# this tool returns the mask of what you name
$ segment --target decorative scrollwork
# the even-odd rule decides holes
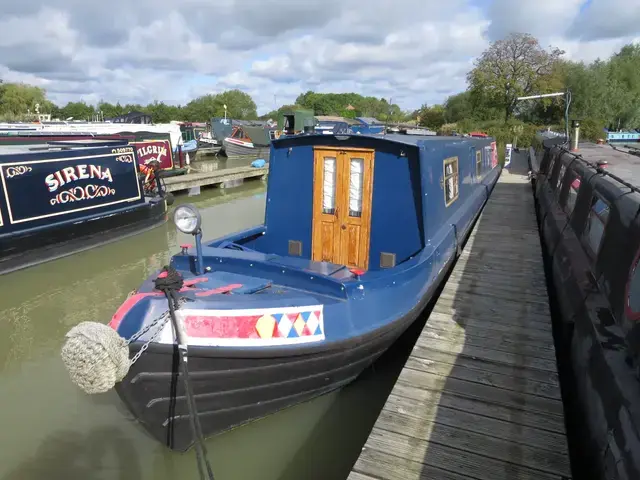
[[[104,186],[90,184],[83,187],[78,186],[58,193],[54,198],[50,199],[50,204],[53,205],[92,199],[116,194],[115,189],[105,186]]]
[[[7,167],[5,171],[7,176],[5,177],[10,178],[24,174],[28,172],[32,171],[32,167],[20,165],[21,166],[13,166]]]
[[[121,155],[117,157],[116,156],[116,161],[122,162],[125,163],[133,163],[134,160],[133,155],[134,154],[128,154],[126,155]]]

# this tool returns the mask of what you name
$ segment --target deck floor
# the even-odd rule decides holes
[[[460,480],[570,479],[570,467],[545,280],[532,189],[525,176],[504,170],[458,261],[453,270],[350,475],[348,480],[427,479]]]

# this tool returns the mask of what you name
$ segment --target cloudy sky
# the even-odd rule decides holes
[[[465,88],[465,75],[474,60],[491,42],[511,31],[525,31],[538,37],[544,45],[553,45],[565,49],[569,58],[589,61],[607,57],[627,42],[640,41],[640,0],[225,0],[0,0],[0,78],[6,81],[21,81],[45,87],[50,98],[59,104],[82,99],[91,104],[99,100],[146,103],[155,100],[181,104],[196,96],[238,88],[254,96],[260,115],[283,103],[292,103],[298,94],[308,90],[323,92],[355,92],[391,99],[405,109],[441,102],[444,98]]]

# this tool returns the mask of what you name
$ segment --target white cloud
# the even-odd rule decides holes
[[[262,113],[274,108],[274,95],[278,104],[292,103],[299,94],[309,90],[324,92],[352,92],[391,98],[407,110],[438,102],[465,88],[466,73],[489,42],[511,31],[525,31],[538,37],[543,45],[556,45],[567,51],[567,57],[588,61],[605,58],[629,41],[640,40],[640,0],[448,0],[368,0],[365,4],[335,0],[300,2],[292,0],[152,0],[93,2],[82,0],[24,0],[0,5],[0,77],[6,81],[24,81],[45,87],[52,99],[60,104],[72,100],[146,103],[155,99],[179,104],[199,95],[237,87],[252,95]]]

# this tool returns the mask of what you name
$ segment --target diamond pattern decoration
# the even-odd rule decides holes
[[[261,338],[272,338],[274,333],[274,328],[276,324],[276,319],[271,315],[264,315],[260,317],[256,323],[256,330]]]
[[[285,313],[279,313],[257,309],[235,311],[231,310],[219,311],[185,313],[184,321],[187,335],[191,338],[237,340],[272,340],[278,343],[294,342],[298,339],[311,338],[321,341],[324,337],[324,327],[322,310],[316,307],[286,307]]]

